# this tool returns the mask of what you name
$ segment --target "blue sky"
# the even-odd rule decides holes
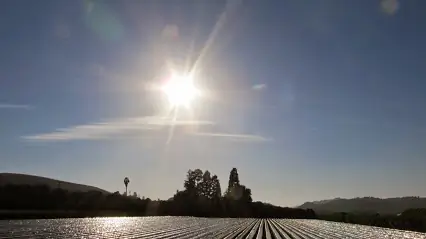
[[[426,24],[424,12],[426,2],[388,0],[378,1],[254,1],[250,0],[202,1],[17,1],[0,2],[0,171],[27,173],[98,186],[111,191],[124,190],[123,177],[130,177],[129,189],[147,197],[166,199],[182,188],[186,171],[191,168],[208,169],[219,176],[224,190],[227,186],[228,174],[232,167],[238,167],[242,183],[252,189],[254,199],[281,205],[299,205],[306,201],[343,197],[369,196],[386,197],[415,195],[425,197],[426,165],[426,82]],[[176,120],[170,119],[170,111],[162,93],[151,88],[167,79],[170,68],[184,72],[188,65],[197,71],[196,84],[203,94],[194,101],[190,109],[181,108]],[[173,137],[169,140],[170,130],[174,124]]]

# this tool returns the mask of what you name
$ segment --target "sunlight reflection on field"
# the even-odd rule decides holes
[[[35,238],[154,238],[298,238],[302,239],[309,238],[352,238],[356,239],[375,238],[386,238],[390,239],[405,238],[426,238],[426,234],[358,225],[315,220],[293,219],[257,219],[229,218],[215,219],[188,217],[113,217],[109,218],[54,219],[50,220],[22,220],[0,221],[0,238]]]

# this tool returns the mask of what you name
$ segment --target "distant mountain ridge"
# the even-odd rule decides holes
[[[52,189],[59,188],[72,192],[82,192],[95,191],[103,193],[109,193],[108,191],[92,186],[68,182],[49,178],[31,175],[14,173],[0,173],[0,186],[2,186],[10,184],[15,185],[45,185]]]
[[[362,212],[376,213],[387,214],[397,214],[411,208],[426,208],[426,198],[417,197],[412,196],[412,197],[387,198],[381,199],[382,198],[368,197],[347,199],[341,198],[337,198],[328,200],[324,200],[311,202],[307,202],[298,207],[299,208],[306,209],[310,208],[319,213],[347,212],[353,212],[351,213]]]

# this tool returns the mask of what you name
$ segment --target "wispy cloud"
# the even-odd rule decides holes
[[[184,120],[174,120],[169,117],[147,116],[149,117],[129,118],[119,119],[74,126],[71,127],[58,129],[53,132],[46,133],[26,136],[22,136],[22,139],[35,142],[51,142],[62,141],[85,140],[95,140],[110,139],[117,136],[132,135],[141,131],[154,130],[162,129],[166,126],[180,126],[211,125],[215,123],[208,121]]]
[[[387,14],[392,15],[397,14],[395,13],[399,10],[400,4],[399,0],[381,0],[380,5],[381,10]]]
[[[32,106],[28,105],[12,104],[0,103],[0,109],[23,109],[28,110],[33,108]]]
[[[265,142],[273,140],[261,136],[248,134],[233,134],[221,132],[216,132],[214,128],[215,123],[210,121],[190,120],[175,120],[169,117],[149,116],[145,117],[128,118],[109,120],[87,124],[73,126],[65,128],[59,128],[52,132],[25,136],[20,137],[24,140],[31,142],[58,142],[84,140],[102,140],[115,139],[132,138],[136,136],[141,136],[143,132],[151,131],[152,132],[158,131],[163,132],[171,127],[177,127],[187,129],[185,126],[198,126],[189,130],[180,131],[180,135],[210,137],[216,137],[234,141],[247,142]],[[212,130],[211,132],[193,130],[200,126],[204,126]]]
[[[200,132],[191,133],[192,135],[208,137],[216,137],[225,138],[231,140],[241,141],[258,142],[263,142],[272,141],[272,139],[263,137],[258,135],[246,134],[238,134],[220,133]]]
[[[252,88],[254,90],[262,90],[266,89],[267,85],[265,84],[255,84],[257,85],[253,85]]]

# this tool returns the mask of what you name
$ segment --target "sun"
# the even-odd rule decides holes
[[[201,92],[196,88],[194,84],[194,80],[192,76],[188,74],[178,74],[174,73],[167,82],[163,85],[162,90],[167,97],[169,102],[172,107],[182,107],[190,108],[194,100]]]

